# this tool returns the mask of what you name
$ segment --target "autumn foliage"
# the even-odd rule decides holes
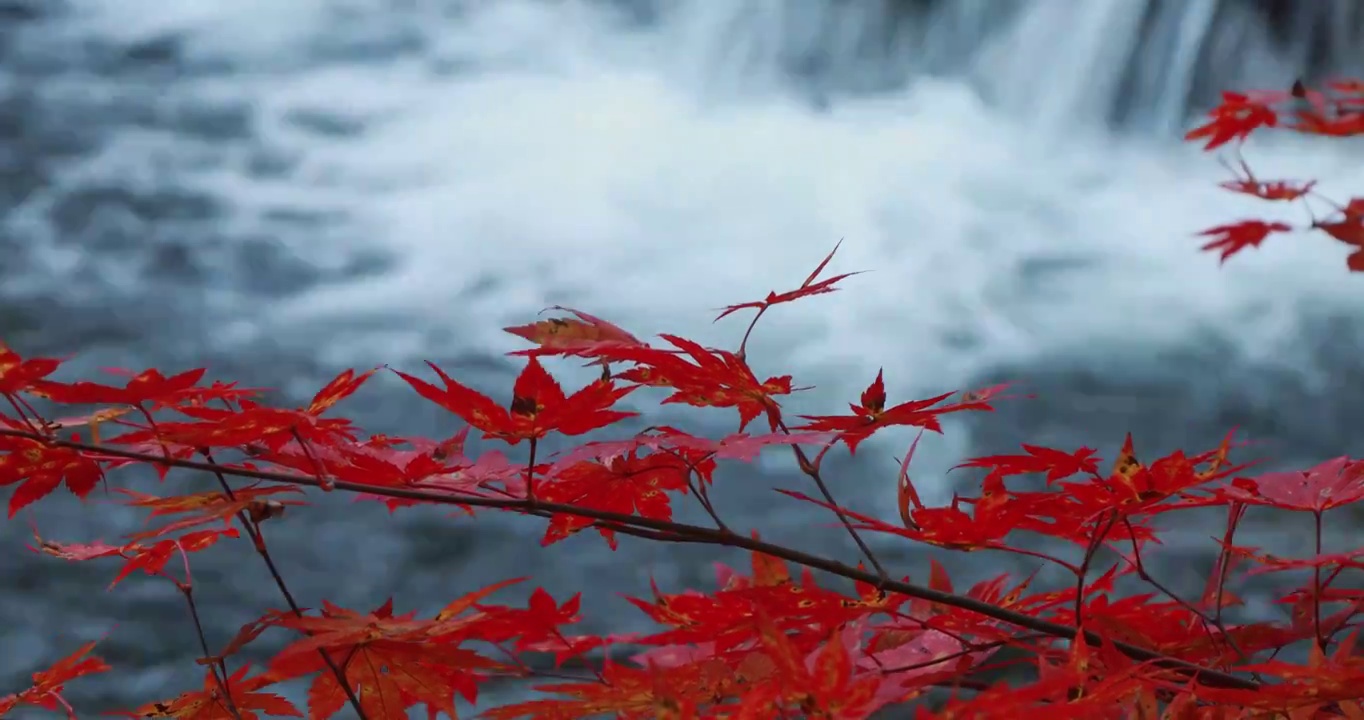
[[[1323,90],[1312,90],[1298,83],[1286,92],[1224,93],[1221,105],[1211,112],[1207,122],[1186,134],[1189,140],[1206,140],[1205,148],[1211,150],[1232,143],[1237,149],[1236,179],[1220,184],[1225,189],[1273,202],[1297,202],[1304,208],[1308,221],[1300,225],[1251,219],[1214,227],[1201,233],[1211,239],[1202,249],[1218,252],[1223,261],[1247,248],[1258,247],[1272,236],[1300,231],[1319,231],[1352,249],[1346,264],[1351,272],[1364,272],[1364,197],[1352,198],[1343,205],[1319,194],[1314,180],[1258,179],[1239,154],[1239,146],[1251,133],[1264,128],[1282,127],[1305,134],[1340,138],[1364,134],[1364,82],[1356,80],[1330,82]],[[1326,216],[1317,215],[1321,207],[1325,208]]]
[[[0,485],[7,486],[10,521],[63,486],[80,499],[100,492],[146,515],[154,526],[125,538],[63,542],[64,528],[36,528],[30,549],[59,561],[109,563],[112,587],[138,575],[173,584],[185,597],[185,630],[198,646],[204,683],[126,710],[128,717],[247,720],[267,716],[396,720],[414,709],[456,717],[458,701],[477,702],[480,685],[505,677],[535,681],[536,698],[483,711],[492,720],[585,718],[866,718],[880,710],[920,718],[1364,718],[1364,660],[1357,648],[1364,548],[1326,549],[1322,540],[1326,513],[1364,500],[1364,462],[1341,456],[1297,472],[1261,472],[1231,432],[1220,445],[1151,457],[1129,435],[1116,457],[1101,459],[1093,449],[1024,445],[1015,453],[964,460],[956,471],[978,479],[979,492],[938,507],[924,503],[910,467],[925,433],[941,433],[943,418],[1020,400],[998,386],[916,399],[895,396],[895,379],[877,373],[843,413],[795,417],[782,410],[796,380],[753,369],[746,347],[757,321],[775,306],[835,291],[851,274],[822,278],[832,252],[799,287],[725,308],[720,317],[752,310],[754,316],[733,352],[665,333],[650,342],[594,315],[561,307],[557,317],[506,329],[531,343],[510,393],[484,394],[435,364],[419,375],[380,368],[340,373],[303,407],[270,406],[261,390],[205,380],[205,371],[128,373],[116,383],[56,380],[61,363],[0,346]],[[655,623],[654,633],[595,635],[578,632],[580,600],[534,589],[523,604],[498,602],[498,593],[527,579],[514,577],[467,593],[430,615],[405,612],[393,600],[369,609],[295,598],[267,540],[268,530],[316,492],[356,493],[397,510],[415,505],[451,505],[451,522],[476,522],[480,513],[507,512],[543,519],[544,546],[590,530],[614,551],[622,535],[656,542],[718,545],[748,551],[749,568],[722,567],[706,589],[651,587],[620,602]],[[756,528],[733,528],[710,495],[722,463],[750,463],[762,453],[788,453],[808,482],[807,490],[775,489],[777,501],[818,505],[862,555],[849,563],[765,542]],[[1268,126],[1331,136],[1364,134],[1364,84],[1343,81],[1320,91],[1231,94],[1190,137],[1216,149]],[[192,572],[194,553],[223,542],[265,562],[282,601],[229,637],[210,637],[200,622]],[[443,440],[368,434],[343,417],[344,400],[380,372],[393,372],[422,398],[463,421],[466,429]],[[898,431],[906,442],[904,458],[878,481],[895,487],[898,505],[869,515],[838,503],[847,486],[825,472],[828,455]],[[873,534],[948,551],[1014,554],[1040,572],[961,585],[934,559],[907,577],[888,573],[865,539]],[[1179,597],[1147,566],[1170,522],[1194,510],[1226,519],[1207,541],[1215,550],[1201,594]],[[713,439],[662,425],[549,453],[541,441],[609,429],[636,414],[619,406],[627,395],[736,416],[735,432]],[[76,716],[62,693],[82,676],[115,671],[89,642],[34,675],[31,686],[0,698],[0,714],[35,706]],[[1317,532],[1307,554],[1276,557],[1237,538],[1247,512],[1305,513]],[[1349,269],[1364,270],[1364,197],[1306,225],[1354,247]],[[1311,182],[1258,180],[1238,155],[1239,176],[1223,186],[1270,201],[1322,201]],[[1235,590],[1246,577],[1299,570],[1306,583],[1281,582],[1275,600],[1286,620],[1251,613]],[[1206,231],[1223,259],[1293,226],[1249,219]],[[586,359],[601,375],[581,388],[565,391],[545,363]],[[289,634],[291,642],[260,667],[242,660],[242,651],[269,630]],[[118,487],[120,477],[154,472],[166,490],[154,495]],[[678,502],[698,502],[710,522],[690,525],[673,518]],[[467,446],[470,432],[522,453],[475,452]],[[287,700],[275,686],[306,680],[306,707]]]

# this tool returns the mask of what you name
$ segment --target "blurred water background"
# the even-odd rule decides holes
[[[1193,232],[1274,210],[1216,189],[1227,172],[1178,137],[1224,88],[1273,87],[1362,69],[1364,7],[1350,0],[338,0],[0,0],[0,337],[25,354],[75,355],[66,378],[104,367],[200,368],[303,400],[340,369],[387,363],[410,372],[428,358],[486,390],[506,393],[517,365],[501,355],[523,345],[499,328],[531,321],[542,307],[562,303],[606,317],[640,334],[669,331],[725,347],[737,344],[743,321],[710,324],[713,308],[795,285],[843,237],[833,270],[875,270],[763,320],[752,348],[757,370],[818,387],[789,402],[791,412],[836,412],[883,368],[894,400],[1012,379],[1037,399],[1004,403],[998,413],[956,421],[920,449],[917,478],[933,502],[971,485],[971,475],[943,472],[964,457],[1012,450],[1021,441],[1113,451],[1127,430],[1150,452],[1211,447],[1234,424],[1260,443],[1253,453],[1297,465],[1359,450],[1363,281],[1344,272],[1345,250],[1316,237],[1277,239],[1219,269]],[[487,517],[474,522],[328,497],[270,528],[272,544],[300,601],[427,610],[515,571],[559,595],[585,590],[589,631],[644,627],[616,593],[646,594],[649,575],[667,589],[709,583],[716,552],[625,542],[617,554],[586,534],[541,551],[538,524]],[[95,636],[118,672],[71,686],[70,699],[90,714],[171,696],[200,682],[198,650],[181,598],[168,584],[138,576],[105,593],[113,564],[70,565],[23,550],[32,523],[54,540],[113,539],[142,520],[99,495],[93,507],[54,497],[0,528],[0,693],[23,686],[29,673]],[[783,452],[752,467],[728,468],[720,483],[732,525],[852,560],[852,548],[822,513],[771,496],[772,484],[806,489]],[[259,562],[239,545],[196,556],[197,594],[215,644],[279,600]],[[1359,144],[1278,137],[1252,144],[1250,161],[1263,177],[1315,177],[1339,200],[1364,184]],[[343,406],[367,429],[444,437],[458,426],[387,376]],[[834,468],[836,495],[868,512],[893,507],[895,460],[910,438],[892,434]],[[1176,587],[1200,587],[1215,526],[1180,527],[1163,568]],[[1294,549],[1299,525],[1259,523],[1254,540]],[[973,557],[959,566],[964,580],[1018,567],[1004,558]],[[886,547],[896,572],[923,575],[921,549]],[[732,429],[730,412],[683,414],[698,432]],[[561,378],[573,384],[590,374],[561,362]],[[485,702],[503,702],[521,690],[492,687]]]

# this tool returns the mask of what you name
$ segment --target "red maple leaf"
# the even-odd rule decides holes
[[[469,610],[475,611],[451,623],[457,633],[467,633],[467,622],[477,621],[476,635],[482,640],[495,643],[516,639],[515,647],[520,650],[530,650],[547,646],[546,640],[562,642],[565,638],[560,627],[580,621],[581,594],[575,594],[560,605],[550,594],[541,588],[533,590],[524,609],[511,607],[485,605],[477,602],[479,598],[520,580],[511,580],[492,586],[448,605],[436,617],[442,620],[452,620]],[[600,639],[592,636],[577,636],[573,642],[558,645],[560,661],[591,646],[598,645]],[[443,634],[437,630],[432,637],[440,638]]]
[[[182,413],[205,422],[193,423],[160,423],[156,437],[175,443],[199,447],[239,447],[257,443],[273,450],[300,439],[323,446],[337,439],[354,440],[354,428],[349,420],[320,417],[341,399],[355,392],[376,370],[372,370],[356,375],[353,370],[346,369],[316,393],[305,409],[283,409],[270,407],[245,400],[240,400],[240,409],[223,409],[198,406],[176,408]]]
[[[169,405],[173,403],[176,407],[191,406],[201,406],[213,401],[228,403],[238,403],[243,400],[260,396],[265,392],[265,388],[239,387],[237,382],[226,383],[219,381],[215,381],[207,386],[195,386],[184,389],[174,394],[172,398],[164,403],[154,403],[153,408],[163,404]]]
[[[1305,471],[1275,472],[1262,474],[1254,478],[1236,478],[1230,485],[1219,489],[1217,494],[1223,499],[1250,504],[1317,513],[1364,500],[1364,462],[1342,456],[1323,462]]]
[[[308,693],[310,718],[332,718],[347,702],[347,694],[318,651],[326,651],[328,656],[346,660],[341,666],[345,681],[358,697],[367,717],[373,720],[408,720],[407,709],[418,704],[428,704],[433,717],[439,711],[455,718],[454,697],[456,691],[472,703],[476,698],[478,672],[498,668],[499,664],[471,650],[429,642],[425,633],[431,622],[414,620],[414,613],[394,616],[391,601],[370,613],[360,613],[324,603],[321,617],[280,616],[274,623],[310,634],[282,650],[271,662],[271,670],[283,679],[315,674]]]
[[[320,615],[299,617],[277,613],[264,621],[269,624],[294,629],[307,635],[282,650],[271,662],[271,670],[283,679],[315,674],[309,693],[311,718],[331,718],[345,704],[347,696],[319,650],[336,659],[346,680],[370,720],[408,720],[407,708],[424,703],[432,717],[441,712],[455,718],[454,696],[458,694],[470,703],[476,701],[478,684],[489,672],[511,671],[504,665],[460,644],[466,641],[481,641],[496,644],[518,638],[537,642],[559,634],[559,625],[576,620],[576,598],[559,607],[543,590],[534,594],[528,611],[478,604],[491,593],[521,580],[515,579],[491,585],[454,600],[431,619],[417,619],[414,612],[395,616],[391,600],[367,614],[324,603]]]
[[[210,547],[223,537],[239,537],[238,531],[231,527],[218,530],[204,530],[187,533],[177,538],[163,540],[148,547],[136,541],[119,546],[112,546],[100,541],[86,544],[80,543],[62,543],[44,539],[34,529],[34,535],[39,544],[35,551],[70,561],[83,561],[112,556],[123,557],[126,561],[122,568],[107,587],[111,589],[135,571],[141,570],[149,575],[162,575],[165,565],[176,552],[191,553]]]
[[[4,343],[0,341],[0,394],[12,394],[32,390],[37,386],[46,385],[43,380],[60,366],[61,361],[50,358],[36,358],[24,359]]]
[[[695,342],[678,336],[663,334],[662,338],[678,349],[672,350],[615,342],[601,343],[561,349],[562,354],[596,358],[603,361],[633,363],[635,367],[616,375],[617,379],[651,387],[668,387],[675,391],[664,403],[684,403],[699,407],[734,407],[740,412],[740,430],[760,414],[766,414],[774,432],[780,422],[780,406],[773,397],[792,393],[791,376],[770,377],[760,382],[741,354],[706,348]]]
[[[1236,180],[1220,183],[1220,187],[1235,192],[1254,196],[1267,201],[1293,201],[1308,195],[1316,185],[1316,181],[1300,182],[1283,180],[1265,181],[1257,179],[1245,161],[1241,160],[1238,169],[1228,168],[1238,175]]]
[[[664,400],[663,404],[682,403],[698,407],[734,407],[740,414],[740,432],[761,413],[767,416],[770,429],[775,431],[780,421],[780,406],[773,396],[792,393],[791,376],[770,377],[760,382],[746,360],[738,354],[718,349],[708,349],[693,341],[677,336],[664,334],[659,336],[683,352],[679,353],[651,348],[604,348],[600,354],[613,360],[635,362],[638,366],[617,375],[620,379],[653,387],[671,387],[675,392]]]
[[[72,449],[51,446],[28,438],[0,435],[0,486],[19,484],[9,501],[9,517],[13,517],[22,508],[48,495],[64,482],[73,495],[83,499],[93,490],[103,477],[99,463]]]
[[[1280,682],[1265,684],[1253,691],[1224,688],[1200,688],[1198,692],[1201,699],[1253,708],[1281,711],[1295,709],[1293,715],[1301,717],[1320,717],[1317,711],[1335,702],[1349,702],[1357,707],[1357,702],[1361,697],[1360,687],[1364,682],[1364,663],[1360,662],[1356,645],[1358,632],[1352,632],[1343,639],[1329,656],[1317,643],[1310,644],[1308,661],[1305,665],[1276,658],[1241,666],[1239,670],[1278,678]]]
[[[121,554],[128,560],[107,587],[112,588],[137,570],[153,576],[162,575],[167,562],[178,553],[191,553],[210,547],[223,537],[239,537],[238,531],[234,528],[229,527],[217,530],[203,530],[186,533],[178,538],[164,539],[150,546],[144,546],[135,542],[123,547]]]
[[[134,541],[164,536],[169,533],[214,522],[221,522],[229,526],[239,512],[266,514],[263,504],[272,503],[282,506],[307,504],[298,500],[262,500],[262,498],[281,493],[302,493],[297,486],[276,486],[239,488],[231,496],[219,491],[209,491],[192,494],[163,497],[120,488],[115,490],[131,497],[127,505],[152,509],[148,519],[159,517],[183,514],[187,516],[160,528],[136,533],[130,536]]]
[[[834,248],[796,290],[787,291],[779,294],[771,290],[764,300],[748,302],[728,306],[714,319],[719,320],[739,310],[748,308],[757,309],[760,314],[772,306],[778,304],[792,302],[804,297],[835,292],[838,288],[833,287],[838,281],[861,273],[855,272],[842,274],[817,282],[813,282],[825,268],[841,245],[841,239]]]
[[[377,372],[378,368],[374,368],[358,374],[352,369],[345,369],[315,393],[308,406],[302,412],[308,415],[317,417],[332,407],[338,402],[354,393]]]
[[[1296,200],[1310,193],[1317,181],[1300,182],[1280,180],[1272,181],[1262,181],[1251,178],[1219,183],[1220,187],[1235,192],[1254,196],[1264,200],[1273,201],[1289,201]]]
[[[1282,222],[1268,223],[1258,220],[1250,220],[1232,224],[1219,226],[1198,233],[1204,236],[1216,236],[1214,240],[1203,245],[1201,249],[1207,251],[1221,250],[1220,259],[1223,262],[1233,255],[1249,247],[1258,247],[1272,234],[1278,232],[1290,232],[1294,228]]]
[[[31,550],[70,561],[81,561],[123,554],[128,545],[114,546],[109,545],[101,541],[95,541],[91,543],[62,543],[45,539],[40,536],[35,528],[32,532],[39,546],[27,546]]]
[[[955,467],[978,467],[991,468],[990,475],[1001,478],[1021,474],[1045,473],[1048,483],[1081,473],[1097,474],[1097,459],[1094,449],[1083,447],[1071,453],[1044,447],[1022,444],[1028,455],[1001,455],[973,458]]]
[[[603,461],[641,450],[673,452],[688,457],[693,465],[708,483],[715,464],[713,460],[728,459],[752,462],[764,448],[804,444],[824,444],[835,436],[831,433],[769,433],[754,435],[740,432],[731,434],[717,440],[692,435],[666,426],[653,428],[628,440],[589,442],[557,456],[549,474],[554,474],[563,468],[582,461]]]
[[[250,666],[244,664],[225,681],[231,695],[224,695],[222,687],[212,670],[206,672],[203,689],[186,692],[172,699],[151,702],[130,711],[112,713],[138,719],[215,720],[258,720],[262,715],[273,716],[302,717],[302,713],[290,702],[282,696],[260,690],[279,681],[272,673],[263,673],[247,678]],[[319,717],[314,710],[313,717]]]
[[[1019,528],[1069,540],[1085,546],[1098,542],[1093,534],[1099,532],[1102,518],[1120,517],[1137,520],[1179,509],[1221,504],[1220,500],[1193,491],[1245,469],[1248,465],[1226,466],[1225,459],[1230,447],[1230,434],[1218,450],[1188,457],[1180,450],[1146,465],[1136,458],[1130,433],[1108,476],[1093,474],[1087,479],[1060,482],[1061,493],[1010,493],[998,511],[1012,517]],[[1153,530],[1135,521],[1130,528],[1131,537],[1143,542],[1153,537]],[[982,508],[987,494],[977,501],[977,512]]]
[[[195,369],[167,377],[155,369],[148,369],[130,378],[124,387],[109,386],[86,381],[80,381],[63,385],[54,383],[44,388],[42,394],[55,402],[68,403],[93,403],[139,405],[150,402],[164,402],[180,395],[196,385],[205,373],[206,369]]]
[[[874,517],[816,499],[802,493],[783,489],[776,489],[781,493],[802,501],[811,503],[830,510],[840,510],[851,522],[854,529],[891,534],[917,541],[963,551],[986,549],[1008,549],[1003,543],[1004,538],[1017,528],[1006,517],[990,512],[969,513],[961,508],[962,500],[956,498],[951,505],[942,507],[927,507],[918,505],[904,515],[909,520],[905,527],[896,526]]]
[[[833,631],[807,659],[807,653],[764,614],[756,614],[757,633],[763,653],[774,665],[774,674],[767,682],[757,684],[740,697],[740,712],[758,712],[760,717],[776,717],[788,708],[800,710],[813,716],[836,718],[866,717],[883,704],[876,701],[880,684],[880,672],[864,673],[856,676],[848,649],[838,631]]]
[[[769,433],[750,436],[745,433],[734,433],[717,440],[690,436],[676,441],[676,446],[706,452],[717,459],[732,459],[751,463],[763,449],[789,445],[812,444],[825,444],[835,437],[834,433],[798,432],[796,433]]]
[[[1287,126],[1292,130],[1307,134],[1332,137],[1347,137],[1364,134],[1364,113],[1357,112],[1327,114],[1315,111],[1304,110],[1296,112],[1297,122]]]
[[[1256,563],[1256,567],[1251,568],[1244,573],[1248,577],[1266,573],[1305,569],[1364,568],[1364,548],[1356,548],[1349,551],[1337,553],[1325,553],[1303,558],[1283,558],[1259,551],[1257,548],[1222,543],[1227,552],[1234,557],[1247,559]]]
[[[483,432],[485,438],[498,438],[513,446],[524,440],[537,440],[553,432],[573,436],[592,431],[638,414],[609,409],[621,398],[633,391],[634,387],[617,387],[609,380],[597,380],[568,397],[533,356],[515,382],[510,409],[503,408],[491,399],[455,381],[434,364],[427,362],[445,384],[444,390],[401,371],[394,371],[426,399],[457,415]]]
[[[155,431],[149,428],[139,429],[107,439],[107,443],[134,452],[154,455],[171,460],[180,460],[187,459],[197,454],[203,446],[178,442],[166,438],[161,435],[161,428],[175,423],[159,423]],[[110,470],[132,465],[147,466],[137,460],[120,457],[111,457],[101,461],[106,469]],[[161,480],[165,479],[172,465],[166,463],[156,463],[151,465]]]
[[[65,684],[74,679],[87,675],[108,671],[110,667],[99,657],[89,655],[96,643],[92,641],[85,644],[69,655],[57,661],[46,669],[32,674],[32,686],[18,693],[0,697],[0,716],[4,716],[19,705],[31,705],[55,712],[60,708],[66,710],[68,718],[75,720],[75,715],[61,697]]]
[[[1243,141],[1253,132],[1262,127],[1275,127],[1278,123],[1278,114],[1271,108],[1271,103],[1289,98],[1287,93],[1270,94],[1262,93],[1255,94],[1224,92],[1221,104],[1208,113],[1209,120],[1204,124],[1188,132],[1185,136],[1186,141],[1207,138],[1204,150],[1211,150],[1234,140]]]
[[[937,406],[955,393],[947,393],[931,398],[907,402],[885,409],[886,395],[882,372],[878,371],[877,377],[860,396],[860,404],[850,404],[852,415],[828,416],[800,416],[811,422],[796,429],[818,432],[834,432],[848,447],[851,453],[855,453],[856,446],[879,429],[896,425],[919,427],[935,432],[942,432],[938,416],[949,413],[969,410],[980,411],[993,411],[993,407],[983,400],[975,399]]]
[[[1353,272],[1364,272],[1364,198],[1354,198],[1341,210],[1342,216],[1339,220],[1313,222],[1313,227],[1322,231],[1341,242],[1356,248],[1347,260],[1347,267]]]
[[[295,442],[296,435],[311,443],[327,444],[338,438],[353,439],[353,426],[349,420],[322,418],[296,410],[274,408],[243,400],[239,411],[205,407],[179,407],[181,412],[202,422],[161,422],[151,434],[151,438],[163,440],[172,448],[227,448],[257,445],[273,449]],[[130,434],[117,440],[145,442],[147,437],[139,434]]]
[[[525,325],[502,328],[507,332],[535,343],[540,347],[509,353],[513,355],[535,356],[546,355],[569,354],[565,351],[581,351],[609,345],[648,346],[635,336],[615,325],[595,316],[574,309],[556,305],[549,309],[559,310],[573,314],[577,318],[554,318]],[[589,364],[605,364],[604,360],[598,359]]]
[[[717,694],[712,689],[723,669],[695,663],[665,669],[655,666],[640,668],[608,661],[600,671],[601,681],[567,682],[535,686],[535,690],[560,696],[535,699],[493,708],[482,714],[488,720],[574,720],[592,717],[614,717],[623,720],[698,720],[698,705],[713,701]]]
[[[510,490],[514,486],[520,487],[517,477],[525,470],[522,466],[511,467],[498,452],[484,452],[473,462],[463,455],[463,444],[470,428],[466,427],[454,436],[440,442],[418,438],[407,439],[372,437],[360,444],[321,446],[306,451],[296,446],[255,454],[254,459],[290,469],[309,476],[321,469],[331,479],[370,487],[425,488],[455,491],[465,494],[484,494],[489,483],[500,482]],[[391,510],[428,501],[362,493],[355,500],[381,500]],[[401,449],[405,443],[411,449]]]
[[[668,492],[687,493],[690,467],[686,460],[668,452],[656,452],[640,457],[633,453],[622,457],[615,457],[598,462],[580,462],[562,469],[547,482],[543,482],[538,493],[542,500],[625,514],[634,514],[658,520],[672,520],[672,512]],[[593,524],[593,520],[576,515],[559,513],[552,517],[541,544],[549,545]],[[610,528],[598,527],[598,531],[614,551],[617,547],[615,534]]]

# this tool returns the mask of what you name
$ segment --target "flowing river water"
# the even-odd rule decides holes
[[[411,372],[428,358],[486,390],[505,393],[516,366],[501,354],[522,344],[499,328],[531,321],[542,307],[561,303],[606,317],[640,334],[669,331],[716,345],[736,345],[742,321],[709,322],[715,308],[795,285],[843,237],[832,271],[874,270],[843,282],[844,290],[771,313],[752,345],[757,369],[818,387],[791,401],[791,412],[835,412],[884,368],[892,397],[905,399],[1011,379],[1037,398],[1005,402],[998,413],[957,421],[921,447],[916,474],[931,502],[971,485],[971,475],[944,471],[967,456],[1011,451],[1020,441],[1113,451],[1128,429],[1151,452],[1211,447],[1234,424],[1259,443],[1254,452],[1296,464],[1359,452],[1363,281],[1344,272],[1344,250],[1318,238],[1284,238],[1218,267],[1193,232],[1271,210],[1216,189],[1226,171],[1177,137],[1222,88],[1284,86],[1295,77],[1356,69],[1363,15],[1349,0],[1300,4],[1199,0],[671,1],[223,0],[0,0],[0,337],[26,354],[74,355],[68,377],[106,367],[200,367],[302,400],[340,369],[388,364]],[[617,554],[587,535],[541,550],[538,525],[493,517],[472,521],[327,497],[269,529],[286,576],[303,602],[425,609],[516,572],[560,596],[585,589],[590,631],[642,627],[617,594],[709,583],[715,552],[625,543]],[[142,518],[97,493],[91,506],[56,497],[0,527],[0,689],[21,685],[31,671],[93,637],[118,673],[72,685],[71,699],[92,713],[170,696],[198,682],[197,647],[180,597],[169,585],[137,576],[106,593],[111,564],[68,565],[24,550],[32,523],[54,540],[114,539]],[[784,453],[753,466],[728,468],[720,491],[735,525],[850,560],[853,551],[822,513],[773,496],[772,484],[803,487]],[[198,598],[216,643],[279,601],[260,563],[238,547],[196,555]],[[1252,146],[1251,161],[1263,176],[1321,177],[1325,191],[1343,200],[1364,183],[1357,145],[1278,138]],[[457,425],[384,375],[343,407],[370,430],[445,436]],[[856,509],[893,507],[893,468],[910,438],[894,434],[836,465],[836,493]],[[1179,529],[1174,556],[1206,561],[1209,526]],[[884,544],[897,571],[922,575],[923,552]],[[1006,560],[970,557],[961,574],[976,577],[1016,567]],[[1292,546],[1296,526],[1261,524],[1256,541]],[[1164,565],[1182,588],[1201,582],[1193,560]],[[728,413],[691,413],[693,429],[730,429]],[[569,384],[589,377],[569,363],[557,366]]]

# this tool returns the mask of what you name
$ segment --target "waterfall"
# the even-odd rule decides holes
[[[801,90],[822,105],[839,95],[872,93],[902,86],[918,76],[933,75],[968,79],[1008,112],[1047,127],[1075,122],[1110,123],[1168,134],[1179,128],[1189,114],[1206,108],[1223,88],[1285,86],[1299,78],[1314,80],[1335,73],[1358,72],[1364,65],[1364,6],[1352,0],[1289,3],[1278,0],[800,0],[658,0],[646,15],[669,28],[676,62],[714,94],[747,94],[779,82]]]

